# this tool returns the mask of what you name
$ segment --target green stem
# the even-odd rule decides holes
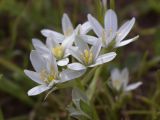
[[[109,102],[112,107],[114,103],[114,101],[112,97],[109,92],[108,86],[107,85],[106,91],[106,95]]]
[[[110,0],[110,8],[114,10],[115,8],[115,0]]]
[[[98,67],[95,73],[94,77],[88,89],[87,90],[87,94],[89,101],[91,101],[95,93],[96,89],[97,81],[100,74],[101,70],[102,67],[100,65],[99,69]]]
[[[95,70],[98,68],[94,67],[96,68],[92,68],[89,72],[86,73],[84,78],[82,80],[82,84],[83,86],[87,85],[87,84],[92,77],[95,72]]]

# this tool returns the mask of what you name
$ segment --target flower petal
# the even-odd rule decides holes
[[[67,70],[69,69],[65,70],[60,73],[61,83],[66,82],[72,80],[81,76],[85,73],[86,70],[77,71],[71,70]]]
[[[88,21],[84,23],[81,25],[80,32],[80,34],[84,34],[83,35],[88,33],[92,28],[89,22]]]
[[[96,59],[95,64],[90,65],[89,67],[94,67],[98,65],[103,64],[112,60],[115,58],[116,54],[115,52],[112,52],[108,53],[101,55]]]
[[[81,24],[78,24],[74,31],[74,32],[76,35],[80,35],[81,33],[80,32]]]
[[[129,81],[129,72],[127,68],[124,68],[121,73],[120,79],[123,80],[123,87],[126,88]]]
[[[68,63],[67,67],[72,70],[78,71],[83,70],[87,69],[86,68],[85,66],[79,63],[75,63],[77,62],[69,64]]]
[[[58,69],[56,59],[50,51],[49,57],[46,62],[47,62],[47,68],[48,72],[53,72],[53,69],[55,73],[58,73]]]
[[[129,21],[128,21],[121,26],[117,32],[116,42],[117,41],[121,41],[125,38],[132,28],[135,22],[135,18],[133,18]]]
[[[28,96],[32,96],[37,95],[51,88],[46,85],[40,85],[38,86],[37,86],[33,88],[28,91]]]
[[[60,33],[56,32],[52,30],[46,29],[42,29],[44,30],[41,30],[42,35],[46,37],[50,37],[55,39],[58,43],[61,43],[64,39],[64,35],[63,35]]]
[[[71,47],[75,39],[75,34],[73,33],[72,35],[68,37],[62,42],[62,46],[66,49]]]
[[[80,35],[81,38],[85,40],[84,41],[88,43],[88,44],[95,45],[96,43],[99,39],[96,37],[88,35]]]
[[[78,48],[81,53],[84,52],[85,49],[89,50],[89,46],[88,45],[84,40],[84,39],[79,36],[76,36],[75,44]]]
[[[72,47],[69,49],[69,53],[80,62],[82,62],[81,58],[80,57],[80,53],[78,48],[76,47]]]
[[[136,82],[138,83],[134,83],[129,85],[125,88],[125,91],[129,91],[133,90],[137,88],[141,85],[142,85],[142,82]]]
[[[56,47],[60,45],[56,40],[55,42],[55,39],[51,37],[47,37],[46,44],[49,49],[52,50],[52,48]]]
[[[69,48],[67,48],[64,52],[64,58],[68,57],[70,54],[71,56]],[[73,46],[72,45],[72,47],[73,47]]]
[[[40,74],[36,72],[28,70],[24,70],[24,73],[31,79],[37,83],[41,84],[45,84],[45,82],[44,81],[40,79]]]
[[[118,28],[117,21],[117,16],[115,12],[112,10],[110,9],[106,12],[104,21],[105,25],[105,30],[111,32],[109,33],[113,33],[117,31],[117,26]]]
[[[116,43],[116,46],[114,47],[119,47],[124,46],[138,39],[139,37],[139,35],[136,36],[136,37],[126,40]]]
[[[101,37],[102,35],[103,29],[99,22],[93,17],[91,16],[93,15],[88,14],[88,20],[94,32],[95,32],[98,37]]]
[[[62,19],[62,27],[64,35],[67,36],[71,35],[73,31],[73,26],[67,14],[65,13],[64,12]]]
[[[42,43],[39,39],[34,39],[36,38],[32,39],[32,43],[36,50],[40,51],[44,53],[48,53],[48,48],[44,45],[46,44]]]
[[[96,44],[92,46],[91,50],[94,56],[94,59],[96,59],[100,52],[102,45],[101,41],[99,40],[100,41],[97,40]]]
[[[65,66],[69,63],[69,59],[68,58],[64,58],[64,59],[57,61],[57,65],[60,66]]]
[[[120,72],[119,69],[116,68],[112,70],[111,73],[111,79],[112,81],[117,80],[119,80],[121,75],[120,76]]]
[[[30,54],[30,58],[32,65],[37,72],[40,72],[41,70],[46,68],[46,66],[45,59],[41,56],[40,55],[38,52],[39,51],[33,50],[32,50]]]

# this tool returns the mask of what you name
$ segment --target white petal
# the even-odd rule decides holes
[[[60,66],[65,66],[69,63],[69,59],[68,58],[64,58],[64,59],[57,61],[57,65]]]
[[[53,38],[59,43],[61,43],[64,39],[64,35],[63,35],[60,33],[47,29],[42,29],[44,30],[41,30],[42,35],[46,36],[44,37],[49,37]]]
[[[125,91],[129,91],[133,90],[137,88],[141,85],[142,85],[142,82],[136,82],[138,83],[134,83],[130,85],[128,85],[125,90]]]
[[[45,82],[44,81],[40,79],[40,74],[36,72],[28,70],[24,70],[24,73],[31,79],[37,83],[41,84],[45,84]]]
[[[129,21],[128,21],[122,25],[119,29],[117,33],[116,41],[120,41],[124,39],[130,31],[132,28],[135,22],[135,18],[133,18]]]
[[[80,71],[81,70],[85,70],[87,68],[85,66],[79,63],[70,63],[72,64],[68,64],[67,67],[72,70]]]
[[[85,73],[86,70],[77,71],[71,70],[67,70],[69,69],[65,70],[60,73],[61,83],[64,82],[68,82],[66,81],[72,80],[81,76]]]
[[[80,32],[80,34],[84,34],[82,35],[86,34],[92,29],[90,23],[88,21],[86,22],[85,23],[81,25]]]
[[[41,70],[46,68],[46,66],[45,59],[41,56],[40,55],[36,50],[32,50],[34,51],[31,51],[30,56],[30,58],[32,65],[37,72],[40,72]]]
[[[58,73],[58,69],[56,59],[50,51],[49,57],[50,58],[46,60],[49,60],[45,62],[47,62],[47,66],[48,72],[52,72],[53,69],[54,71],[54,72]]]
[[[28,95],[31,96],[37,95],[51,88],[46,85],[40,85],[38,86],[37,86],[33,88],[28,91]]]
[[[85,49],[89,50],[89,48],[88,44],[83,40],[84,39],[79,36],[76,36],[75,44],[78,48],[80,52],[84,52]]]
[[[115,52],[112,52],[108,53],[101,55],[96,59],[95,64],[88,66],[90,67],[94,67],[98,65],[103,64],[112,60],[115,58],[116,54]]]
[[[62,27],[64,35],[67,36],[71,34],[72,34],[73,30],[73,26],[67,14],[64,13],[62,19]]]
[[[112,81],[117,80],[118,80],[122,77],[120,77],[121,75],[119,69],[116,68],[112,70],[111,73],[111,79]]]
[[[94,56],[94,59],[96,59],[100,52],[102,45],[101,41],[99,40],[100,41],[97,40],[96,44],[92,46],[91,50]]]
[[[48,57],[49,51],[49,50],[45,44],[39,40],[34,38],[33,40],[32,38],[32,43],[34,47],[42,56],[47,57]]]
[[[69,48],[67,48],[64,52],[64,58],[68,57],[70,54],[71,56]]]
[[[79,49],[75,47],[71,47],[71,49],[69,49],[69,53],[80,62],[82,62],[81,57],[80,59],[80,54]]]
[[[47,47],[51,50],[51,49],[60,45],[56,40],[55,42],[55,39],[51,37],[47,37],[46,43]]]
[[[96,43],[99,39],[96,37],[88,35],[80,35],[80,36],[83,40],[89,44],[93,45],[97,44]]]
[[[34,38],[33,40],[32,38],[32,43],[36,50],[40,51],[44,53],[48,53],[49,50],[48,49],[45,45],[44,43],[43,43],[39,40]]]
[[[71,47],[75,39],[75,34],[73,33],[72,35],[68,37],[62,42],[62,46],[66,49]]]
[[[125,89],[129,81],[129,72],[127,68],[124,68],[121,73],[120,79],[123,80],[123,86]]]
[[[117,17],[116,13],[112,10],[111,9],[106,12],[104,21],[105,23],[105,30],[111,32],[112,33],[117,31],[117,25],[118,27],[117,22]]]
[[[99,38],[100,37],[102,36],[103,29],[99,22],[93,17],[89,14],[88,15],[88,20],[90,24],[92,27],[92,28]]]
[[[126,40],[116,43],[116,46],[114,47],[119,47],[124,46],[138,39],[139,38],[138,34],[136,37]]]
[[[79,25],[76,27],[74,31],[76,35],[80,35],[81,33],[80,32],[81,24],[77,24]]]

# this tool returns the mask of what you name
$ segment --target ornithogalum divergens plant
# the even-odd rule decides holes
[[[67,84],[73,81],[77,82],[76,84],[72,84],[69,86],[73,87],[72,94],[72,103],[68,105],[67,109],[69,112],[71,117],[81,120],[97,120],[99,119],[95,108],[92,102],[96,88],[97,83],[96,82],[99,77],[103,67],[105,63],[108,63],[115,59],[116,59],[116,51],[118,47],[124,46],[136,40],[139,37],[137,36],[130,39],[124,40],[132,28],[135,22],[135,18],[134,17],[126,22],[119,28],[118,27],[117,16],[114,10],[110,9],[105,12],[104,18],[104,29],[102,26],[91,14],[88,14],[88,21],[82,24],[79,24],[74,30],[74,28],[67,14],[64,14],[62,18],[62,29],[63,33],[59,33],[55,31],[48,29],[44,29],[41,31],[42,35],[46,37],[46,44],[37,39],[33,39],[32,42],[35,49],[31,51],[30,55],[30,59],[35,71],[25,70],[24,71],[27,76],[40,85],[37,86],[28,91],[29,96],[37,95],[48,90],[53,92],[54,90],[61,89],[61,84],[64,87],[68,87]],[[128,85],[129,79],[129,73],[127,68],[124,68],[121,73],[118,69],[113,69],[111,72],[111,78],[108,84],[118,95],[113,96],[108,93],[108,98],[113,102],[111,105],[110,113],[112,113],[109,118],[113,120],[116,119],[115,115],[119,109],[122,105],[124,99],[130,91],[135,89],[140,86],[143,82],[136,82],[138,83]],[[93,29],[95,36],[89,33]],[[88,81],[89,76],[92,79],[89,83]]]

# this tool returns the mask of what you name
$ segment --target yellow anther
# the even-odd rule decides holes
[[[52,47],[52,52],[54,56],[58,59],[62,59],[64,54],[64,50],[63,46],[57,46],[53,48]]]
[[[83,62],[87,65],[89,65],[93,63],[93,53],[90,51],[86,49],[85,49],[83,53],[81,55]]]
[[[40,72],[40,76],[41,80],[42,80],[47,83],[49,83],[54,80],[56,79],[57,75],[53,70],[51,73],[49,73],[45,70],[43,70]]]

